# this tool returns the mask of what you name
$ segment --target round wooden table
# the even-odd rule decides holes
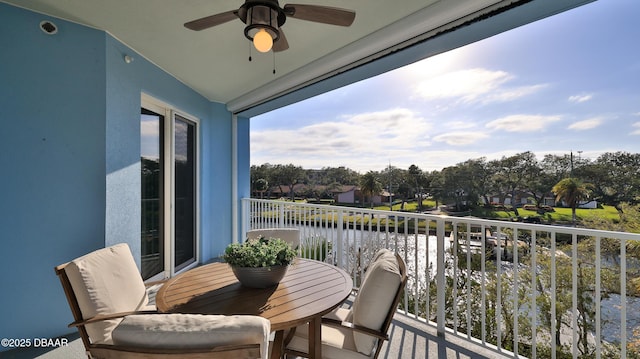
[[[285,276],[278,286],[263,289],[247,288],[240,285],[227,263],[213,263],[190,270],[167,281],[161,288],[156,297],[156,306],[160,312],[181,313],[216,314],[230,315],[239,314],[258,315],[270,320],[271,328],[276,334],[272,350],[272,358],[280,358],[283,348],[284,330],[309,323],[309,354],[311,358],[321,358],[321,341],[320,337],[321,317],[340,305],[349,295],[352,289],[352,279],[348,274],[339,268],[323,262],[298,258],[289,268]]]

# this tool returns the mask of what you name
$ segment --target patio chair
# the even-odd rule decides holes
[[[390,339],[387,333],[407,280],[406,265],[400,256],[384,248],[376,254],[366,273],[362,283],[356,295],[351,308],[339,308],[326,315],[322,319],[321,333],[322,341],[322,358],[348,359],[353,358],[377,358],[379,354],[384,341]],[[308,325],[296,327],[290,332],[285,342],[285,353],[295,356],[308,357]]]
[[[77,327],[89,358],[148,358],[152,357],[175,358],[267,358],[270,323],[267,319],[258,316],[242,315],[234,316],[187,314],[158,314],[154,305],[149,305],[145,286],[128,246],[124,244],[120,244],[98,250],[56,267],[55,271],[61,282],[75,321],[68,327]]]
[[[292,248],[298,250],[300,243],[300,233],[299,229],[295,228],[265,228],[261,229],[255,229],[247,231],[247,239],[256,239],[260,237],[271,238],[279,238],[286,242],[290,244]]]

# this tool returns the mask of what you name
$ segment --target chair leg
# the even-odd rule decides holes
[[[271,352],[271,359],[279,359],[283,357],[284,355],[283,351],[284,351],[284,330],[280,330],[276,332]]]
[[[287,335],[284,340],[284,346],[286,347],[290,343],[294,336],[296,331],[296,327],[293,327],[288,331]]]

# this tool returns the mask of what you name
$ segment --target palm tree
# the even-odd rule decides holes
[[[591,192],[591,185],[583,183],[580,179],[569,177],[571,178],[565,178],[552,187],[552,191],[556,196],[556,201],[562,201],[572,209],[572,220],[574,227],[576,223],[576,209],[579,203],[587,199]]]
[[[365,199],[368,195],[369,199],[370,197],[371,207],[373,207],[373,203],[372,196],[378,194],[382,191],[382,185],[374,171],[370,171],[362,176],[359,182],[361,191]]]

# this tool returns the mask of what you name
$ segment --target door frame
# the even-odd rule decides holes
[[[151,277],[146,281],[151,281],[169,278],[194,267],[198,265],[200,257],[200,157],[200,121],[197,117],[193,116],[147,94],[141,93],[141,107],[164,116],[163,129],[164,137],[161,142],[165,145],[161,148],[164,158],[163,162],[165,170],[163,174],[163,222],[162,245],[164,246],[163,271]],[[194,221],[194,255],[193,262],[188,264],[176,271],[175,256],[175,143],[174,139],[175,131],[175,119],[176,115],[194,124],[195,128],[194,140],[195,144],[195,181],[194,186],[195,190],[194,197],[195,212]]]

